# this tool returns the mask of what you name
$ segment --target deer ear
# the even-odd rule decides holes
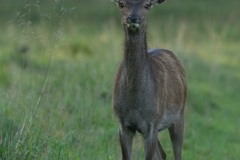
[[[153,4],[157,4],[155,3],[160,4],[162,3],[166,0],[151,0],[152,5]]]
[[[166,0],[157,0],[157,3],[160,4],[164,2]]]

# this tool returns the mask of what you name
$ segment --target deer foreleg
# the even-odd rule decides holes
[[[156,148],[158,148],[158,133],[157,128],[153,128],[155,127],[151,124],[150,124],[148,132],[143,135],[144,136],[145,148],[146,155],[145,160],[153,160],[155,157],[155,153],[157,157],[158,155],[156,153]]]
[[[132,143],[133,139],[134,132],[131,131],[127,129],[122,129],[120,130],[119,131],[119,135],[121,147],[122,153],[122,160],[130,160],[131,158]]]

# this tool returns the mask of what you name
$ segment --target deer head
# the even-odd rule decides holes
[[[146,16],[148,11],[156,4],[160,4],[164,2],[166,0],[113,0],[111,1],[115,2],[120,9],[122,14],[122,22],[125,28],[129,30],[129,31],[136,32],[141,28],[144,28],[146,25]]]

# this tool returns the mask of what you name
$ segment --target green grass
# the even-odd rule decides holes
[[[120,15],[114,3],[103,1],[96,2],[89,0],[89,4],[72,1],[55,1],[48,5],[47,1],[26,1],[14,6],[4,5],[9,7],[7,10],[0,6],[1,13],[8,15],[0,21],[3,27],[0,32],[0,159],[50,159],[111,160],[120,159],[121,155],[118,139],[118,123],[113,114],[111,108],[112,86],[116,70],[122,58],[123,42],[123,34],[120,23]],[[240,44],[238,12],[239,1],[235,0],[227,3],[223,0],[215,1],[193,1],[185,0],[180,2],[176,1],[167,1],[161,6],[155,6],[149,14],[148,33],[149,47],[155,47],[168,48],[175,52],[183,62],[187,73],[188,81],[188,96],[186,108],[186,120],[185,138],[183,150],[183,158],[187,160],[196,159],[196,160],[207,159],[237,160],[240,156],[240,116],[239,100],[240,80]],[[144,154],[142,141],[139,134],[134,140],[132,159],[143,159]],[[174,159],[167,130],[158,134],[169,159]]]

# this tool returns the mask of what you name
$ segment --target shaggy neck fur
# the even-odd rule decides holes
[[[146,33],[146,28],[141,28],[136,32],[132,32],[126,28],[125,29],[125,45],[124,58],[124,62],[126,69],[127,79],[127,83],[131,91],[132,90],[138,90],[141,85],[141,81],[143,78],[144,74],[146,70],[147,58],[147,52]]]

